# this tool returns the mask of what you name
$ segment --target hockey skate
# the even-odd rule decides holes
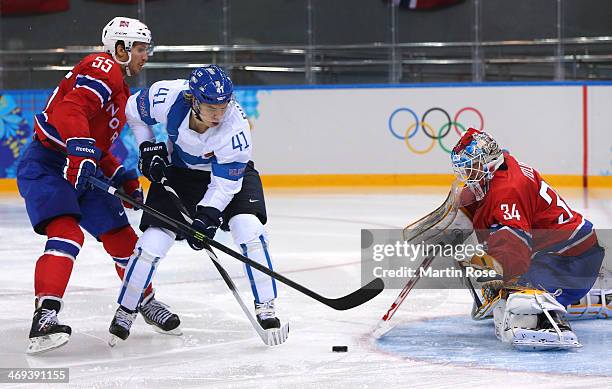
[[[31,355],[46,352],[62,346],[67,343],[71,334],[71,327],[59,323],[57,315],[61,308],[61,304],[59,300],[44,299],[41,304],[34,312],[32,326],[29,335],[29,343],[26,353]]]
[[[111,336],[108,342],[110,347],[114,347],[117,343],[119,339],[125,340],[129,337],[131,325],[132,325],[137,316],[137,312],[130,312],[121,306],[119,306],[111,323],[109,330]]]
[[[562,318],[559,312],[546,312],[538,315],[538,321],[535,329],[520,329],[515,332],[512,344],[515,348],[526,351],[549,350],[566,349],[582,347],[568,322]]]
[[[255,301],[255,312],[257,320],[261,327],[265,330],[273,328],[280,328],[280,320],[275,317],[275,306],[274,299],[265,302],[259,303]]]
[[[565,308],[557,302],[551,294],[545,292],[533,290],[526,290],[510,294],[507,299],[501,299],[494,309],[495,334],[502,342],[509,343],[518,350],[529,351],[561,350],[582,347],[567,321],[563,318],[566,313]]]
[[[144,298],[138,309],[146,323],[152,326],[155,331],[164,334],[182,336],[182,332],[180,328],[180,320],[178,316],[170,311],[168,306],[155,299],[154,294],[151,295]]]
[[[259,303],[255,301],[255,312],[258,324],[264,329],[268,337],[266,344],[271,345],[278,345],[285,342],[288,336],[289,330],[289,326],[287,322],[281,329],[281,325],[280,321],[275,314],[275,300],[273,299]]]

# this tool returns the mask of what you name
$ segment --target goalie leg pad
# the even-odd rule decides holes
[[[509,343],[514,347],[521,350],[543,350],[577,348],[581,346],[570,326],[562,319],[566,312],[565,308],[549,293],[536,290],[525,290],[512,293],[506,299],[502,299],[494,309],[495,332],[498,339],[505,343]]]
[[[568,319],[572,320],[591,319],[606,319],[612,316],[612,289],[597,289],[593,288],[580,301],[567,307]]]
[[[255,215],[249,214],[240,214],[230,218],[229,225],[235,244],[241,248],[243,255],[273,270],[271,257],[269,251],[267,234],[260,220]],[[256,302],[260,303],[268,301],[277,297],[277,290],[275,280],[269,276],[254,269],[245,264],[245,272],[250,281],[253,294]]]
[[[175,240],[175,234],[167,230],[156,227],[149,227],[143,234],[139,240],[133,253],[128,262],[120,294],[118,298],[118,303],[129,310],[136,310],[145,293],[145,289],[149,288],[159,262],[165,256]]]
[[[567,306],[568,315],[568,319],[572,320],[589,319],[604,319],[612,317],[612,271],[603,266],[600,270],[598,277],[592,289],[578,301]]]

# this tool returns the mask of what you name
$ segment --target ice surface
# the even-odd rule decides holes
[[[578,352],[561,356],[565,359],[572,358],[580,365],[602,364],[608,367],[590,375],[566,374],[554,357],[539,361],[536,368],[530,367],[525,353],[506,352],[483,323],[474,323],[467,319],[472,302],[467,291],[414,290],[392,320],[400,326],[379,344],[368,335],[400,291],[390,289],[363,306],[344,312],[336,311],[279,284],[278,314],[282,321],[291,321],[291,333],[286,344],[272,348],[262,344],[205,254],[193,251],[184,243],[178,243],[160,265],[155,283],[158,297],[181,316],[184,335],[180,337],[159,335],[138,318],[130,338],[112,349],[107,346],[108,328],[115,309],[119,287],[112,261],[96,241],[88,236],[74,268],[60,319],[73,327],[73,335],[66,347],[35,357],[26,356],[25,352],[33,305],[33,265],[44,247],[45,239],[32,233],[22,201],[17,196],[0,198],[0,367],[69,367],[71,387],[127,387],[131,388],[206,387],[271,388],[334,387],[357,388],[408,387],[504,387],[527,383],[533,387],[609,387],[612,348],[592,347],[591,333],[609,340],[612,321],[586,322],[576,326],[577,335],[585,334],[585,347]],[[400,190],[335,192],[331,191],[268,191],[267,196],[270,240],[275,269],[325,296],[335,297],[349,293],[360,286],[360,229],[401,227],[434,209],[445,199],[444,188],[409,188]],[[574,209],[582,211],[599,227],[611,227],[612,207],[609,192],[592,193],[587,202],[580,191],[567,191],[559,190]],[[220,254],[223,263],[240,288],[245,301],[251,301],[250,289],[238,261]],[[455,329],[452,336],[440,336],[441,327],[456,325],[470,333],[469,350],[459,338],[462,332]],[[332,345],[348,345],[349,353],[331,353]],[[217,239],[230,245],[230,234],[220,234]],[[411,345],[420,345],[417,354],[402,350]],[[137,222],[140,213],[128,210],[132,223]],[[433,352],[438,347],[462,358],[450,359],[447,352]],[[430,332],[427,323],[438,323]],[[483,334],[481,343],[474,334]],[[502,364],[490,363],[497,358]]]

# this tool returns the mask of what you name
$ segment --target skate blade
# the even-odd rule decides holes
[[[578,343],[565,344],[561,343],[554,344],[534,343],[518,343],[516,342],[512,344],[515,349],[522,351],[545,351],[566,350],[571,349],[578,348],[582,347],[582,344]]]
[[[561,338],[556,334],[552,332],[538,332],[534,333],[531,331],[518,331],[515,335],[517,338],[513,339],[511,343],[514,348],[523,351],[536,351],[561,350],[583,347],[573,332],[564,332]]]
[[[57,333],[31,339],[26,351],[26,354],[30,355],[34,355],[44,353],[60,347],[64,345],[69,341],[70,335],[65,333]]]
[[[111,334],[108,341],[108,345],[112,348],[116,346],[118,344],[119,340],[123,340],[117,336],[113,334]]]
[[[182,331],[180,327],[180,326],[174,329],[167,331],[164,330],[154,325],[151,325],[152,328],[155,332],[166,335],[181,336],[183,335]]]
[[[283,343],[287,340],[289,333],[289,323],[284,324],[281,328],[269,329],[264,330],[267,335],[267,338],[265,343],[269,346],[274,346],[279,345]]]

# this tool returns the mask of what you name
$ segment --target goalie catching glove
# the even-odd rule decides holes
[[[482,255],[475,255],[467,261],[462,261],[461,264],[467,267],[467,266],[472,267],[477,269],[490,270],[494,270],[498,275],[503,276],[503,267],[495,258],[487,254]]]

